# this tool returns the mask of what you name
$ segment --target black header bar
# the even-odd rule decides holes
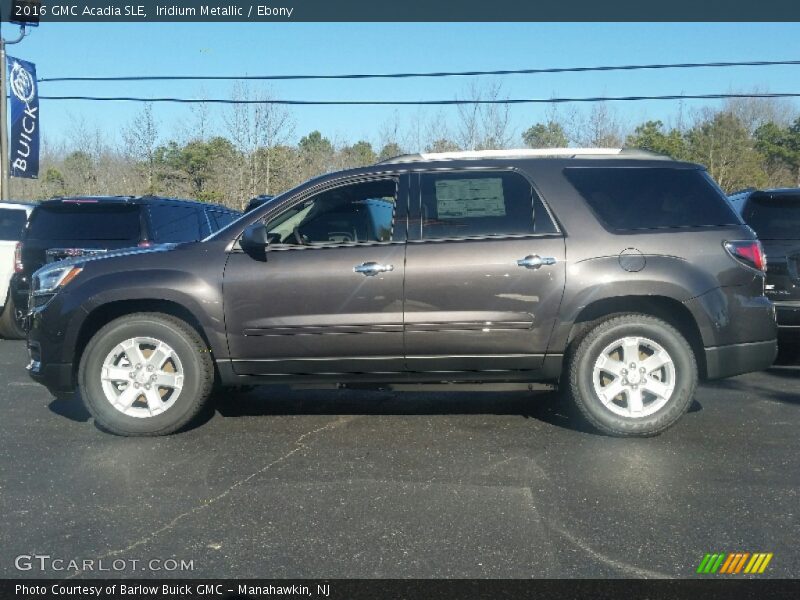
[[[742,22],[800,21],[800,3],[796,0],[729,0],[725,1],[701,0],[671,0],[667,2],[650,0],[330,0],[231,0],[212,3],[194,0],[42,0],[38,15],[16,15],[10,13],[36,3],[1,0],[3,21],[38,18],[43,25],[49,22],[344,22],[578,22],[584,21],[643,22],[691,21]]]

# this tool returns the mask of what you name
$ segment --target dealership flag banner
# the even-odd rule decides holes
[[[36,80],[35,64],[8,56],[7,61],[10,108],[9,171],[11,176],[22,178],[37,178],[39,169],[39,101]]]

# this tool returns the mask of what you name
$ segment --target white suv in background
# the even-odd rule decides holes
[[[9,338],[18,338],[18,327],[14,320],[14,305],[9,292],[9,283],[16,269],[18,257],[17,248],[20,241],[29,216],[33,208],[32,204],[13,202],[0,202],[0,337]]]

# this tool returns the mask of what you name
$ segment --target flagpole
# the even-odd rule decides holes
[[[8,200],[10,196],[9,159],[8,140],[8,110],[7,87],[7,66],[6,45],[19,43],[26,35],[25,25],[20,25],[20,36],[14,40],[6,41],[0,34],[0,200]]]

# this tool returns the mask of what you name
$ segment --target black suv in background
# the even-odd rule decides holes
[[[800,188],[785,188],[787,189],[749,190],[730,196],[731,203],[747,224],[751,226],[764,246],[767,262],[766,294],[775,304],[781,342],[794,345],[800,344]]]
[[[98,254],[122,248],[143,247],[164,243],[194,242],[207,237],[240,217],[242,213],[223,206],[194,201],[151,196],[133,197],[92,197],[80,196],[58,198],[42,201],[32,212],[21,243],[21,262],[11,282],[11,290],[18,313],[24,314],[27,307],[30,278],[35,271],[46,264],[68,258]],[[24,337],[23,324],[18,322],[16,326],[16,337]]]
[[[39,270],[33,280],[28,343],[31,377],[57,392],[77,389],[98,425],[122,436],[172,433],[190,421],[209,398],[215,380],[226,386],[266,383],[556,382],[592,425],[606,433],[624,436],[655,435],[676,422],[689,408],[699,378],[719,378],[767,368],[776,357],[775,309],[764,295],[764,262],[760,244],[703,168],[638,152],[566,149],[469,152],[405,156],[367,167],[321,176],[281,195],[199,243],[143,249],[114,257],[80,257]]]

